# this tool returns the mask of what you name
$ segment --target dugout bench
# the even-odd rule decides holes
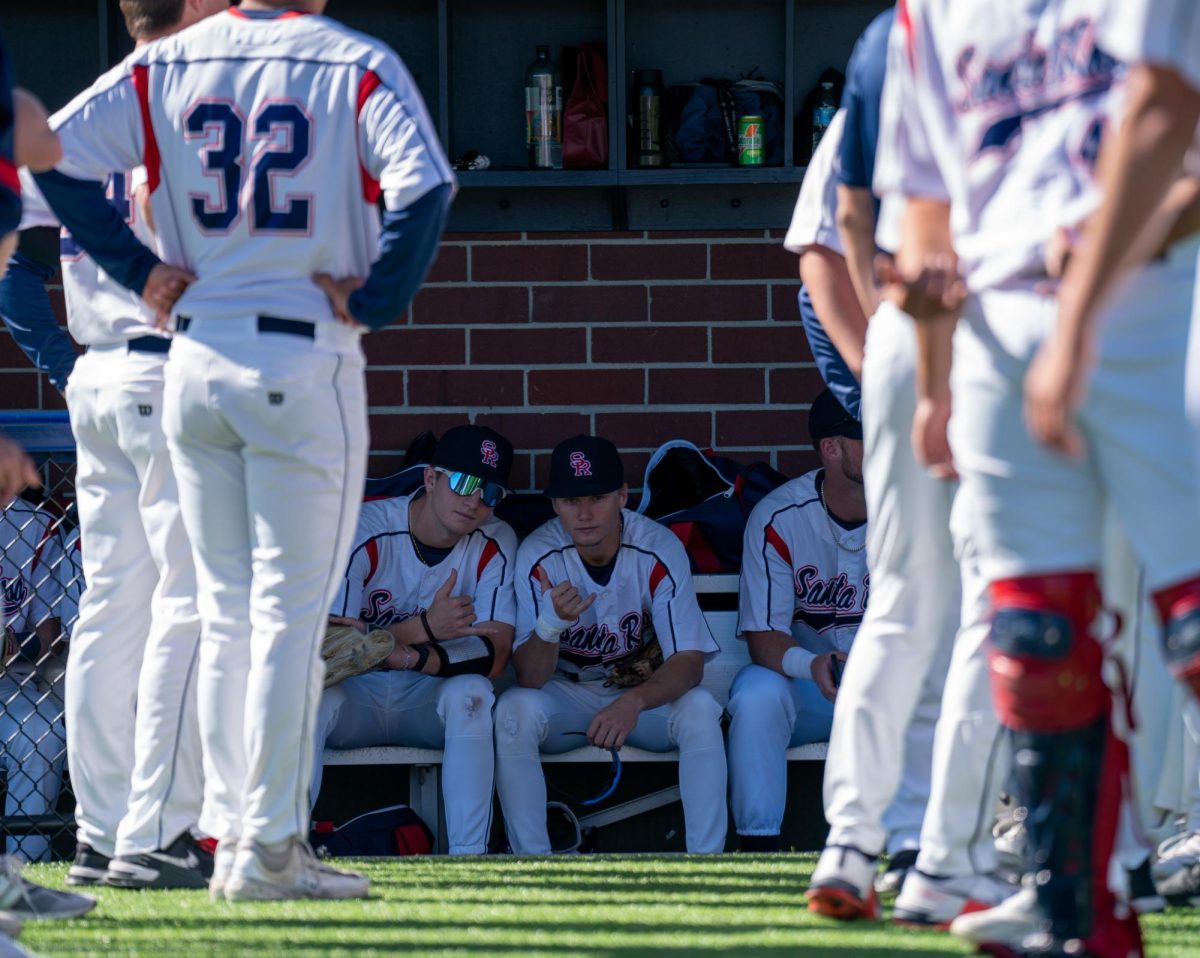
[[[409,768],[409,805],[429,826],[435,837],[435,852],[444,853],[447,847],[442,811],[440,772],[443,751],[401,746],[383,746],[345,750],[325,749],[324,757],[325,766],[401,765]],[[731,684],[738,671],[750,661],[747,644],[736,638],[738,579],[736,574],[695,576],[695,584],[701,607],[714,637],[720,646],[719,654],[706,664],[702,683],[723,706],[727,703]],[[678,784],[578,817],[581,828],[593,828],[611,824],[680,801]],[[611,763],[611,757],[607,750],[592,746],[585,746],[564,753],[542,756],[542,763]],[[678,751],[661,753],[625,746],[620,751],[622,764],[678,761]],[[787,749],[788,761],[822,761],[826,758],[828,743],[821,742]]]

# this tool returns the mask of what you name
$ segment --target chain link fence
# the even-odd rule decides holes
[[[0,584],[3,590],[4,649],[0,670],[0,767],[4,780],[2,829],[6,853],[31,861],[44,861],[73,852],[73,800],[66,777],[66,737],[63,698],[69,639],[83,585],[74,495],[74,445],[66,412],[0,412],[0,431],[22,444],[37,463],[44,488],[28,491],[0,513]]]

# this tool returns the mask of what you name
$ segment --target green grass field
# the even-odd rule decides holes
[[[729,855],[717,857],[574,856],[545,859],[484,858],[472,859],[418,858],[358,862],[373,880],[373,899],[359,902],[210,903],[205,893],[99,891],[100,904],[90,916],[75,921],[30,923],[21,939],[28,948],[48,957],[99,956],[106,958],[198,958],[202,956],[289,956],[390,955],[633,958],[647,954],[669,958],[751,955],[773,958],[886,958],[968,954],[968,950],[945,934],[900,929],[885,923],[842,925],[809,915],[799,898],[815,863],[814,854],[769,856]],[[1146,921],[1152,958],[1198,958],[1200,954],[1200,911],[1176,910]],[[60,886],[66,866],[29,868],[30,878]]]

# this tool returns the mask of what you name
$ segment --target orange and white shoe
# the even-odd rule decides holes
[[[849,921],[861,919],[878,920],[881,916],[878,899],[874,887],[877,859],[849,846],[827,846],[822,852],[806,895],[809,911],[840,920]]]
[[[959,916],[992,908],[1020,889],[993,875],[977,874],[949,877],[933,877],[912,868],[908,874],[893,908],[892,919],[898,924],[945,929]]]

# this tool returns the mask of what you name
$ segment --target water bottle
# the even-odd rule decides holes
[[[662,141],[662,106],[664,91],[661,69],[635,71],[636,100],[638,105],[638,140],[637,163],[638,167],[660,167],[664,165],[664,157]]]
[[[562,169],[562,89],[560,73],[550,58],[548,45],[539,45],[536,49],[536,58],[526,70],[525,79],[526,127],[529,167],[536,170]]]
[[[832,122],[838,108],[833,92],[833,84],[831,80],[821,81],[820,90],[813,111],[813,118],[812,127],[813,131],[812,146],[812,151],[814,155],[822,138]]]

